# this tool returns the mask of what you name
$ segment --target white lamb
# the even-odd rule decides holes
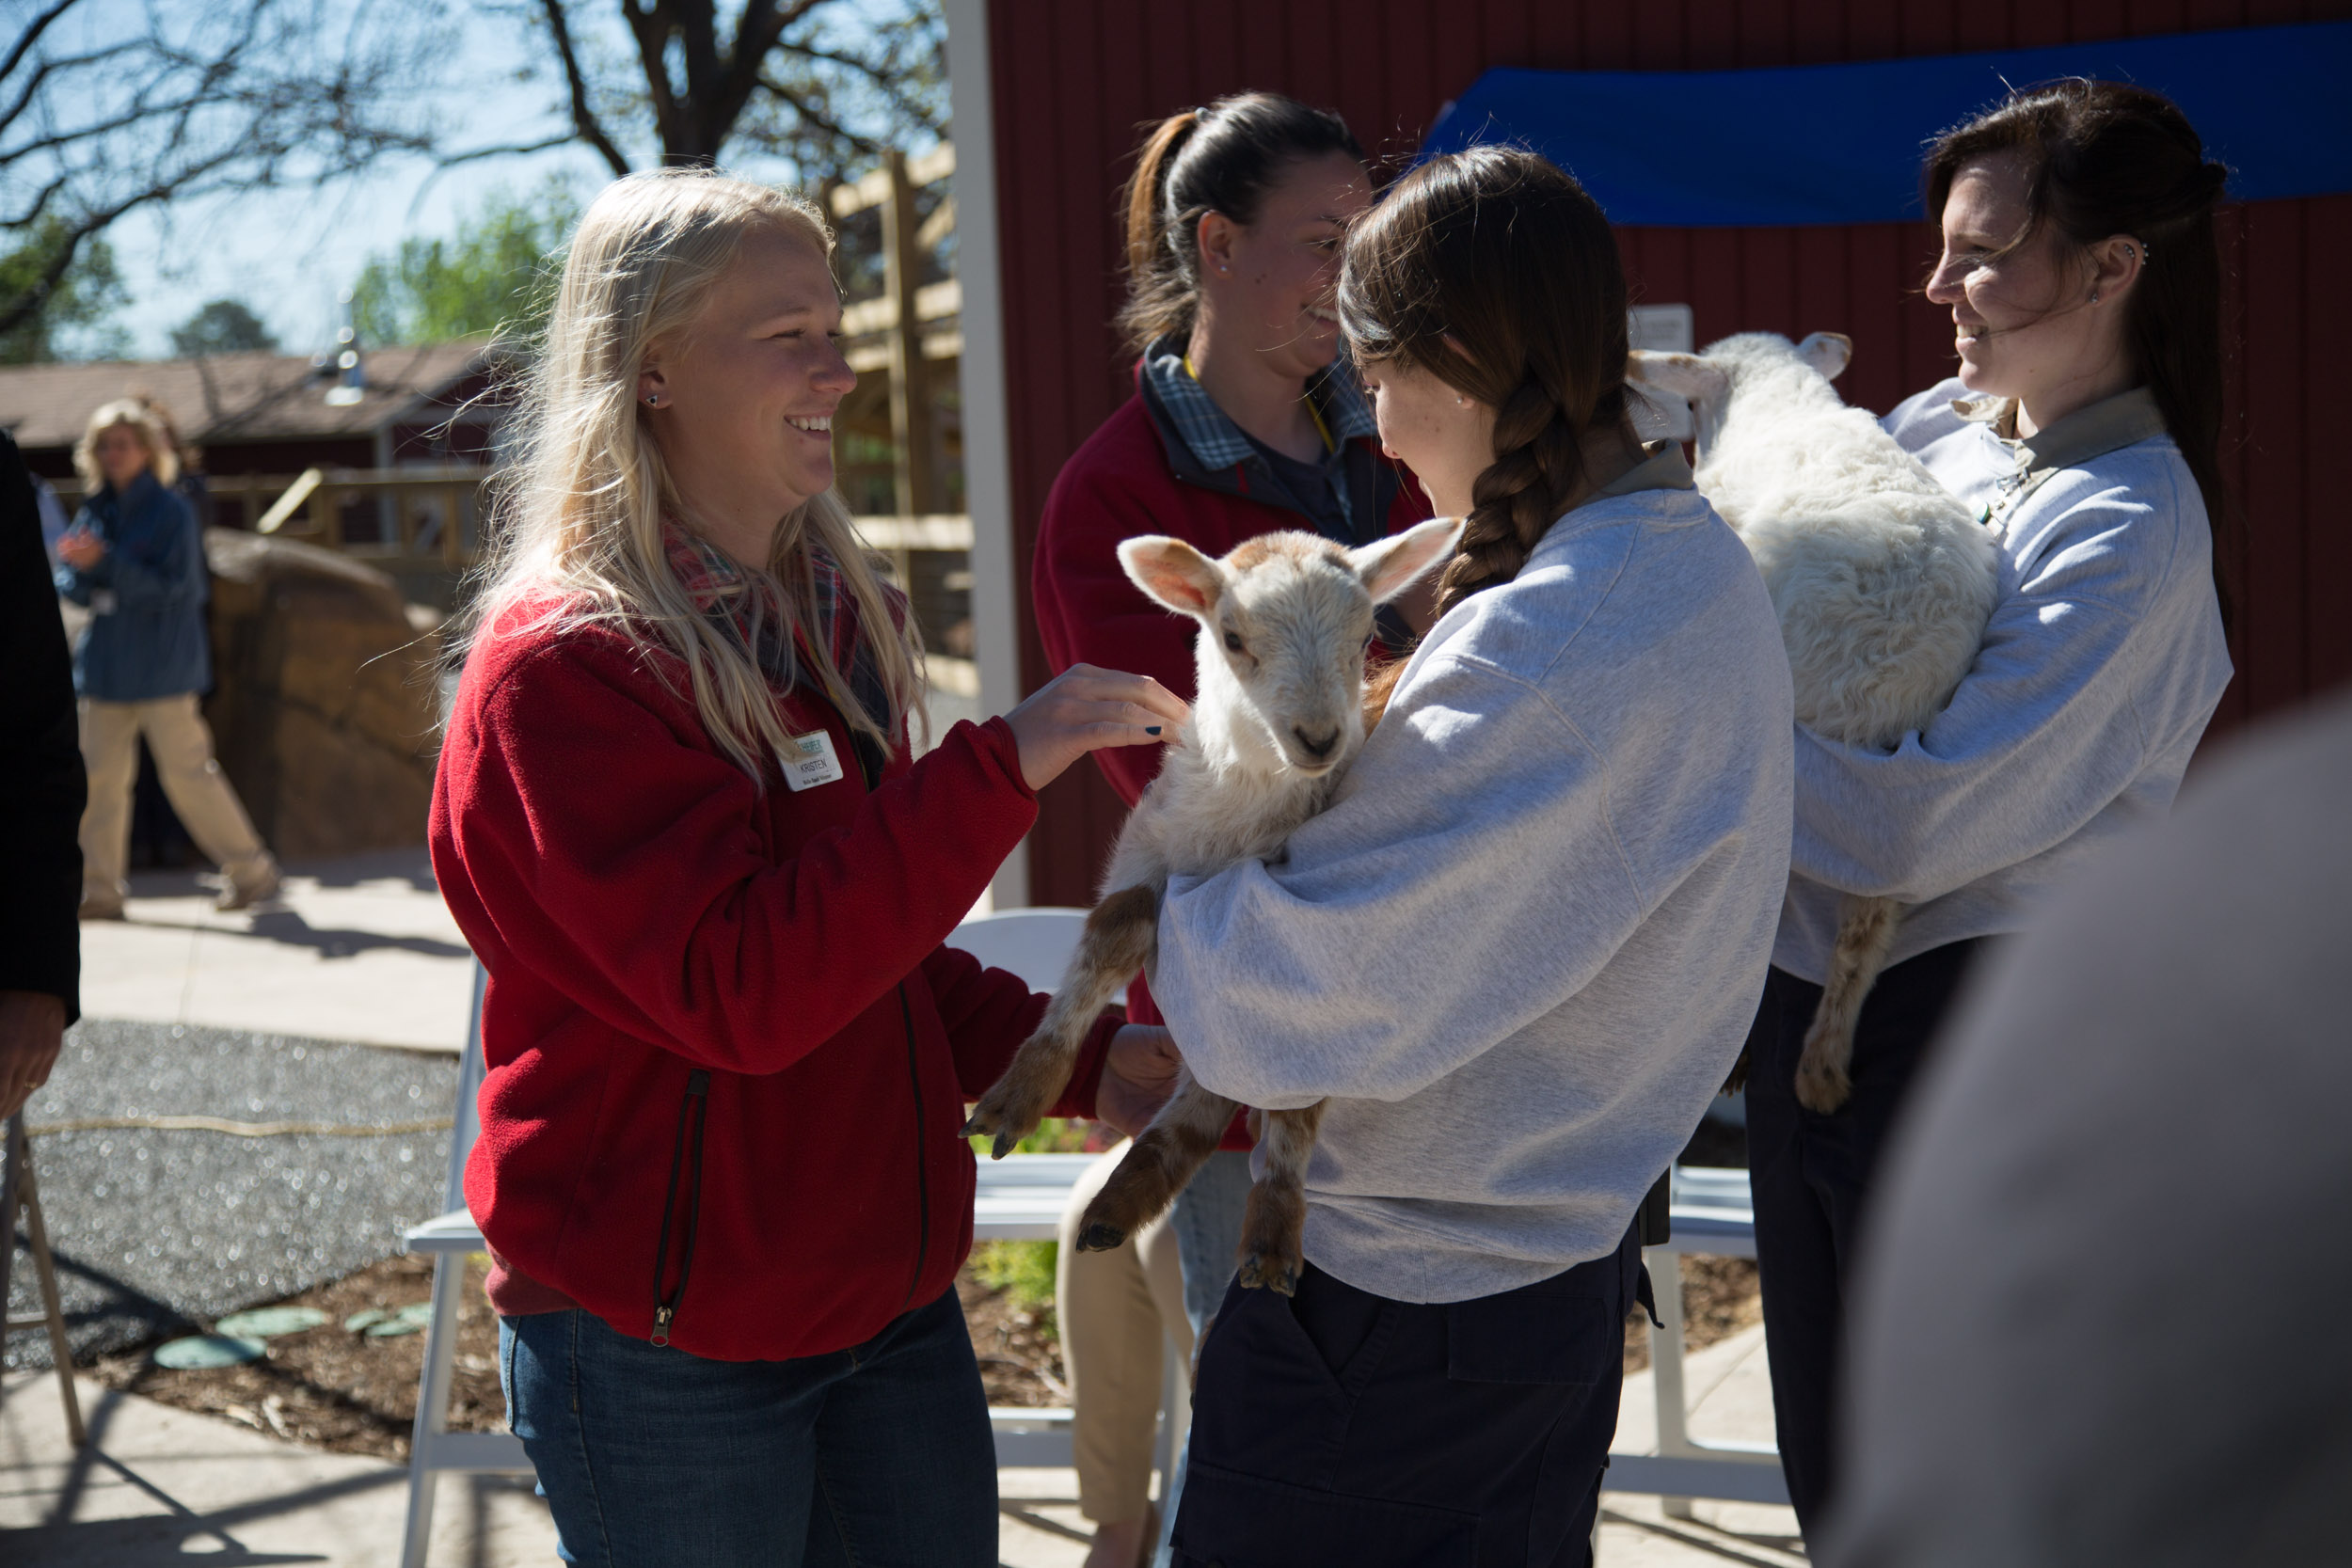
[[[1976,656],[1995,599],[1997,553],[1993,536],[1864,410],[1847,407],[1830,384],[1851,359],[1851,339],[1817,332],[1797,345],[1772,333],[1726,338],[1697,355],[1636,352],[1630,371],[1635,382],[1691,403],[1699,448],[1696,484],[1754,554],[1776,608],[1792,670],[1797,721],[1827,739],[1888,751],[1943,709]],[[1818,1011],[1800,1056],[1795,1093],[1807,1108],[1826,1114],[1846,1101],[1854,1023],[1895,939],[1902,906],[1892,898],[1848,896]]]
[[[1121,565],[1147,596],[1199,622],[1193,714],[1120,834],[1100,895],[1052,1006],[965,1125],[965,1134],[993,1134],[998,1159],[1027,1134],[1064,1088],[1094,1018],[1140,966],[1149,977],[1154,961],[1158,907],[1170,875],[1205,876],[1246,859],[1275,857],[1300,824],[1323,809],[1363,738],[1364,655],[1375,605],[1402,592],[1447,553],[1461,519],[1443,517],[1353,551],[1304,531],[1262,534],[1214,561],[1178,539],[1151,535],[1120,546]],[[1081,1249],[1111,1248],[1165,1209],[1216,1147],[1237,1109],[1184,1074],[1172,1098],[1135,1143],[1081,1220]],[[1263,1113],[1264,1174],[1251,1191],[1244,1223],[1241,1283],[1290,1292],[1299,1273],[1304,1175],[1323,1110],[1317,1106]]]

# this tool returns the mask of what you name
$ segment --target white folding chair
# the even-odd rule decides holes
[[[977,1239],[1057,1238],[1060,1212],[1090,1156],[1014,1155],[1002,1162],[980,1161],[975,1234]],[[1087,911],[1050,907],[1008,911],[968,919],[948,937],[947,944],[970,953],[986,965],[1009,971],[1038,991],[1056,990],[1082,936]],[[1072,1464],[1071,1411],[1056,1408],[991,1407],[1000,1465],[1066,1467]],[[1163,1496],[1188,1412],[1182,1391],[1180,1362],[1172,1340],[1165,1340],[1159,1420],[1154,1442],[1154,1467],[1161,1476]],[[1015,1203],[1024,1210],[1019,1224],[1011,1224]]]
[[[447,1420],[468,1257],[485,1248],[484,1238],[465,1205],[463,1171],[479,1130],[476,1098],[485,1071],[482,1049],[482,1013],[487,972],[476,961],[469,1031],[459,1070],[442,1214],[405,1232],[405,1250],[434,1255],[433,1313],[427,1334],[412,1441],[408,1500],[401,1568],[424,1568],[438,1475],[445,1472],[532,1473],[532,1467],[519,1439],[507,1433],[450,1433]]]

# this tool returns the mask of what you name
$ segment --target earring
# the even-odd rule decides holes
[[[644,404],[650,407],[658,407],[660,404],[660,394],[656,392],[646,394],[644,399]]]
[[[2100,304],[2100,295],[2094,291],[2090,297],[2090,304],[2094,307]]]

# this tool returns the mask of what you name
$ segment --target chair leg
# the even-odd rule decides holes
[[[1688,1407],[1684,1370],[1685,1327],[1682,1313],[1682,1257],[1678,1251],[1661,1254],[1668,1265],[1655,1291],[1660,1326],[1650,1329],[1660,1454],[1688,1456],[1697,1453],[1688,1434]],[[1690,1497],[1662,1497],[1661,1511],[1666,1517],[1682,1520],[1695,1518]]]
[[[38,1183],[21,1113],[9,1119],[7,1130],[7,1197],[4,1211],[10,1234],[7,1242],[12,1258],[14,1220],[20,1212],[24,1217],[49,1339],[71,1443],[79,1449],[87,1438],[73,1379],[73,1363],[66,1330],[53,1257],[39,1199]],[[0,1266],[0,1310],[4,1310],[7,1270]]]
[[[409,1496],[401,1560],[402,1568],[423,1568],[429,1543],[437,1476],[434,1449],[447,1431],[448,1403],[452,1386],[466,1271],[465,1255],[445,1253],[436,1256],[432,1317],[421,1372],[418,1408],[412,1433]]]

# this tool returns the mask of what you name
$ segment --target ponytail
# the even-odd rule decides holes
[[[1198,308],[1200,285],[1198,230],[1200,218],[1214,210],[1244,227],[1254,221],[1264,196],[1293,162],[1341,151],[1361,162],[1362,150],[1340,116],[1271,92],[1237,94],[1170,117],[1150,129],[1121,197],[1129,296],[1117,320],[1131,350],[1139,353],[1166,335],[1189,330]]]

